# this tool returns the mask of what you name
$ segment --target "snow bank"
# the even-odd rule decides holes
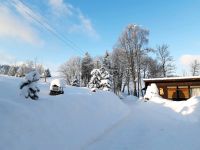
[[[158,88],[157,87],[155,83],[152,83],[151,85],[147,87],[146,93],[144,97],[144,99],[148,99],[148,100],[155,97],[160,97],[159,94]]]
[[[154,102],[155,99],[159,100],[158,96],[157,98],[153,98],[149,101],[146,102],[142,101],[138,101],[137,103],[133,103],[130,115],[123,122],[101,139],[96,142],[88,147],[87,150],[200,150],[199,136],[200,138],[200,120],[195,122],[195,117],[198,118],[200,113],[199,110],[199,103],[197,103],[200,99],[199,97],[193,98],[186,102],[183,106],[195,107],[194,111],[188,115],[184,115],[176,112],[169,107],[165,107],[165,106],[161,104],[165,104],[166,100],[163,100],[162,103]],[[168,101],[171,106],[173,106],[173,101]],[[176,105],[181,105],[184,103],[174,104]],[[184,109],[183,112],[188,110]]]
[[[155,97],[150,100],[152,102],[161,104],[166,107],[169,108],[174,111],[183,116],[185,116],[185,119],[190,121],[195,122],[200,121],[200,115],[199,117],[200,111],[200,97],[193,97],[189,99],[186,101],[174,101],[168,100],[161,98],[157,97],[157,98]]]
[[[1,93],[0,100],[0,149],[3,150],[46,150],[44,149],[53,150],[57,149],[68,150],[77,150],[82,148],[93,141],[98,136],[122,119],[129,113],[129,109],[121,101],[117,96],[110,92],[98,91],[95,93],[86,88],[68,87],[65,88],[65,94],[54,97],[49,96],[49,86],[43,83],[39,85],[40,91],[40,99],[37,101],[27,100],[19,96],[18,90],[18,86],[21,81],[21,79],[0,76],[0,89]]]

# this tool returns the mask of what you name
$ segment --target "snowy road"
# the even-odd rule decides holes
[[[200,150],[200,123],[192,115],[188,116],[184,116],[176,112],[170,108],[165,107],[160,104],[158,104],[151,102],[141,102],[144,104],[139,103],[135,104],[129,104],[132,111],[130,115],[126,119],[121,122],[106,134],[107,135],[102,136],[92,144],[88,145],[87,150],[148,150],[192,150]]]

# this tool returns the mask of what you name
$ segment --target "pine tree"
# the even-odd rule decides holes
[[[100,70],[101,79],[100,88],[105,91],[110,91],[111,89],[111,76],[108,71],[104,70],[106,69],[102,67]]]
[[[17,67],[13,66],[11,66],[8,72],[8,75],[11,76],[15,76],[17,72]]]
[[[90,55],[88,54],[90,53],[86,53],[83,59],[82,58],[81,69],[81,78],[83,82],[84,86],[88,86],[86,85],[88,84],[91,77],[91,74],[90,74],[92,70],[94,67],[93,61]]]
[[[74,86],[79,87],[80,85],[80,81],[76,78],[72,80],[71,86]]]
[[[2,65],[0,72],[0,74],[2,74],[7,75],[10,68],[10,66],[8,65]]]
[[[24,74],[24,70],[22,66],[21,66],[17,69],[16,76],[19,77],[26,76]]]
[[[89,83],[89,88],[96,88],[106,91],[110,91],[111,87],[111,76],[108,71],[104,70],[106,69],[102,67],[101,69],[93,69],[91,73],[92,76]]]
[[[110,72],[111,66],[111,58],[109,53],[107,52],[109,51],[106,51],[105,56],[103,58],[103,66],[106,70]]]
[[[89,88],[100,88],[101,81],[101,77],[100,70],[98,69],[93,69],[91,72],[91,76],[92,76],[89,83]]]
[[[45,69],[44,72],[44,77],[51,77],[51,74],[49,69]]]

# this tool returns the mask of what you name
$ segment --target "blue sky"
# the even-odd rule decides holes
[[[33,60],[37,57],[38,62],[56,70],[59,65],[66,61],[69,57],[76,56],[83,56],[84,52],[88,51],[92,56],[103,55],[107,49],[111,51],[118,38],[125,27],[131,23],[138,24],[150,30],[149,42],[149,46],[153,48],[161,44],[168,44],[171,54],[175,60],[179,75],[183,70],[188,71],[188,66],[194,58],[200,60],[200,1],[196,0],[170,0],[166,1],[154,0],[120,0],[116,1],[94,0],[86,0],[82,1],[74,0],[0,0],[0,63],[8,63],[12,64],[17,62],[23,62],[27,60]]]

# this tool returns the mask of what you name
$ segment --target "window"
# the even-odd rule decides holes
[[[178,98],[181,99],[188,99],[189,97],[189,90],[188,86],[178,86],[177,95]]]
[[[191,86],[190,88],[191,96],[200,96],[200,86]]]
[[[163,88],[159,88],[159,91],[160,95],[164,95],[164,91]]]
[[[177,96],[176,91],[177,87],[175,86],[169,86],[168,85],[167,90],[168,99],[176,99]]]

